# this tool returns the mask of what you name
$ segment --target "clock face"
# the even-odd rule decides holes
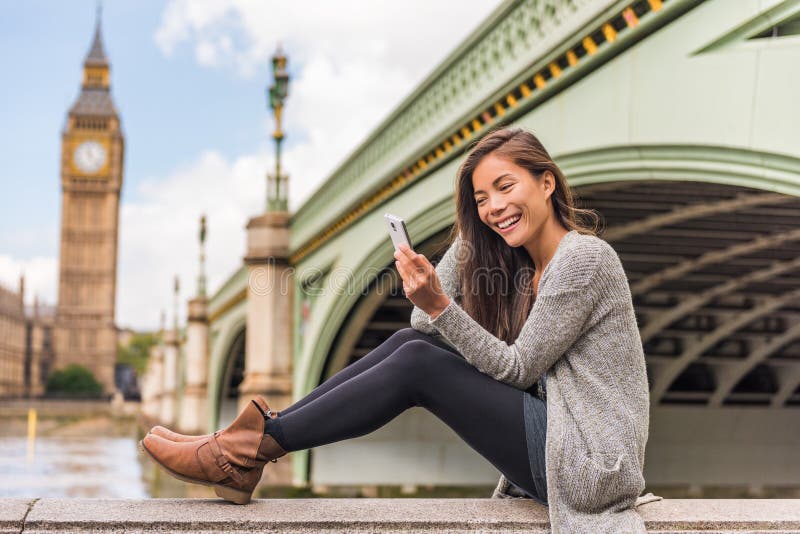
[[[79,169],[87,173],[94,173],[101,169],[105,163],[107,155],[104,147],[99,143],[95,141],[87,141],[80,144],[74,152],[74,161]]]

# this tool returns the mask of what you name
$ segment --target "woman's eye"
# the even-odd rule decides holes
[[[502,190],[506,190],[513,186],[513,184],[506,184],[500,188]]]

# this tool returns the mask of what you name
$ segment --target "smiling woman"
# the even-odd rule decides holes
[[[516,129],[503,129],[488,135],[472,150],[460,168],[457,189],[458,231],[465,242],[470,243],[471,252],[460,264],[461,274],[483,272],[500,273],[500,281],[508,281],[500,287],[486,285],[496,281],[497,277],[463,276],[464,296],[462,305],[467,312],[497,336],[510,342],[518,335],[533,304],[543,272],[555,251],[555,244],[570,230],[593,236],[597,230],[599,219],[595,212],[575,207],[572,193],[563,174],[533,133]],[[533,279],[519,287],[531,287],[532,291],[507,291],[511,280],[521,281],[526,273]]]
[[[642,520],[633,509],[644,486],[642,471],[647,434],[649,401],[643,353],[624,271],[614,250],[579,222],[564,177],[532,134],[512,129],[491,133],[468,155],[458,175],[456,230],[459,234],[436,269],[424,256],[401,244],[394,254],[407,298],[415,304],[411,324],[285,410],[273,412],[261,396],[253,400],[227,429],[205,436],[184,436],[157,426],[141,442],[146,453],[167,472],[184,481],[212,486],[220,497],[242,505],[248,503],[265,466],[289,453],[357,437],[378,429],[411,407],[423,407],[439,418],[503,474],[494,497],[523,496],[549,506],[552,532],[645,532]],[[535,285],[497,292],[485,282],[484,270],[500,268],[510,278],[532,266]]]
[[[441,334],[470,364],[489,377],[524,391],[522,403],[529,462],[533,486],[523,487],[511,477],[502,476],[494,497],[546,495],[553,532],[646,532],[634,506],[659,498],[651,495],[638,497],[644,487],[643,468],[649,421],[649,396],[644,357],[625,272],[614,249],[594,235],[599,219],[593,212],[576,208],[566,179],[533,133],[511,127],[490,133],[473,148],[458,172],[456,188],[457,221],[453,243],[436,269],[446,293],[462,297],[433,316],[419,304],[412,314],[412,326],[429,334]],[[536,396],[546,399],[544,407]]]

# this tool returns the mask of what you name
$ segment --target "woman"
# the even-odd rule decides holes
[[[474,147],[459,170],[456,189],[457,220],[452,244],[435,270],[427,259],[404,246],[394,253],[405,293],[414,306],[410,328],[399,331],[365,357],[347,367],[280,414],[272,413],[263,398],[256,398],[228,428],[211,436],[181,436],[158,426],[142,440],[145,451],[174,475],[191,482],[213,485],[220,497],[246,504],[266,463],[288,453],[363,435],[376,430],[410,407],[421,406],[434,413],[503,474],[493,497],[524,496],[547,505],[553,532],[646,532],[634,507],[645,483],[642,474],[648,430],[649,397],[644,357],[625,273],[614,250],[578,220],[592,214],[575,208],[567,182],[540,142],[530,132],[509,128],[489,134]]]

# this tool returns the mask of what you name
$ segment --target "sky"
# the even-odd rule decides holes
[[[112,95],[121,116],[126,141],[123,190],[121,194],[116,307],[117,325],[142,331],[157,329],[162,309],[172,321],[173,277],[181,280],[179,322],[185,324],[185,302],[196,293],[199,255],[198,232],[200,214],[207,214],[206,269],[211,294],[241,265],[245,244],[244,226],[249,218],[263,212],[267,172],[274,168],[273,119],[264,93],[271,82],[271,57],[279,42],[288,57],[290,84],[284,115],[284,168],[289,175],[289,211],[296,209],[369,134],[438,64],[498,6],[500,0],[409,0],[402,2],[384,0],[281,2],[261,0],[106,0],[101,7],[104,45],[111,64]],[[61,204],[60,174],[61,134],[68,110],[79,94],[83,61],[91,44],[97,12],[96,0],[0,0],[0,72],[4,73],[0,103],[0,284],[17,291],[20,273],[25,275],[27,305],[38,295],[40,302],[56,304]]]

